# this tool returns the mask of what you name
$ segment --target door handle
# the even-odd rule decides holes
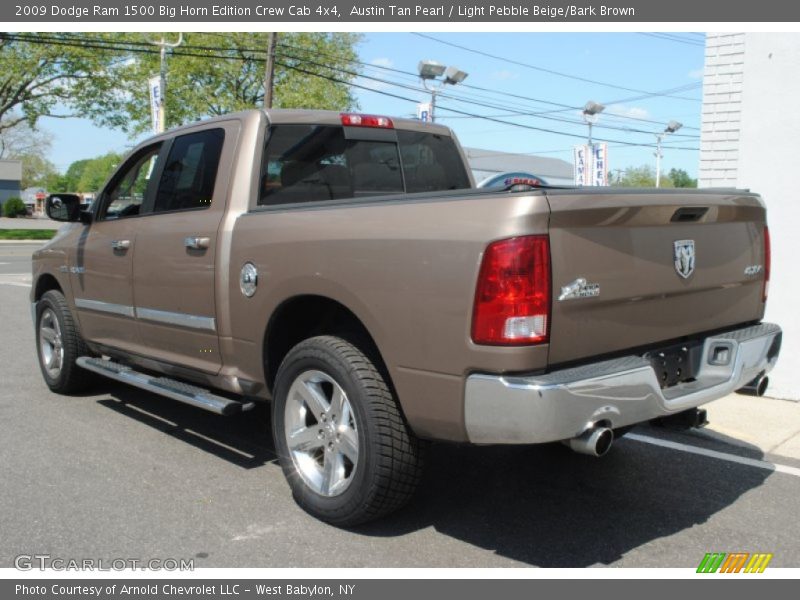
[[[113,250],[125,250],[129,249],[131,244],[129,240],[114,240],[110,243]]]
[[[185,238],[184,243],[185,247],[191,249],[207,249],[210,244],[210,237],[205,237],[191,236]]]

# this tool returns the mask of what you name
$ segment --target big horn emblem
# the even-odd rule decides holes
[[[679,240],[674,242],[674,264],[676,271],[682,278],[686,279],[690,277],[694,271],[695,267],[695,244],[694,240]]]

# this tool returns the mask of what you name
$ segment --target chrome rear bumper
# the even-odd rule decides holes
[[[713,335],[705,339],[701,364],[695,380],[662,389],[650,362],[639,356],[628,356],[539,375],[507,375],[474,374],[467,377],[465,395],[465,424],[470,442],[481,444],[521,444],[551,442],[575,437],[590,427],[600,424],[615,428],[669,415],[710,402],[735,391],[774,366],[780,349],[781,329],[776,324],[763,323],[758,325]],[[721,366],[710,359],[724,347],[728,348],[727,362]]]

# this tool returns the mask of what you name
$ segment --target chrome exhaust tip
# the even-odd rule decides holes
[[[585,431],[579,436],[565,441],[565,444],[569,446],[574,452],[599,457],[605,455],[610,449],[613,443],[614,437],[613,431],[609,428],[605,427],[593,427]]]
[[[761,397],[766,393],[769,382],[768,376],[761,374],[750,382],[738,390],[736,392],[740,394]]]

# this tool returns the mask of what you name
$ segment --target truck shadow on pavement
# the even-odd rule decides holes
[[[204,451],[208,452],[242,468],[249,469],[259,467],[269,463],[278,463],[269,431],[269,422],[266,406],[260,404],[253,410],[237,415],[223,417],[145,392],[126,385],[108,382],[106,391],[110,397],[100,400],[99,404],[138,421]]]
[[[533,567],[578,567],[615,564],[628,552],[650,542],[703,523],[766,480],[772,474],[768,471],[622,439],[601,459],[576,454],[559,444],[522,447],[500,446],[483,447],[437,443],[431,445],[426,473],[420,491],[408,507],[382,520],[342,533],[368,537],[398,537],[432,527],[439,533]],[[247,470],[271,464],[279,469],[270,432],[268,408],[264,405],[234,417],[221,417],[125,386],[110,383],[100,404]],[[735,452],[758,460],[764,456],[756,447],[744,447],[738,441]],[[699,559],[694,551],[687,548],[686,566],[694,566]],[[451,566],[467,566],[461,558],[454,555]],[[648,434],[654,431],[639,427],[635,432]],[[638,566],[662,566],[654,556],[651,564]],[[471,559],[468,566],[484,566]],[[715,448],[724,450],[717,439]]]
[[[771,472],[622,439],[602,459],[575,454],[560,444],[520,447],[477,447],[434,444],[423,487],[410,506],[392,518],[362,527],[359,533],[371,536],[394,536],[431,526],[441,533],[530,566],[547,567],[580,567],[615,564],[628,552],[650,542],[703,523],[733,503],[746,492],[763,484]],[[686,566],[696,566],[697,553],[687,549]],[[751,459],[763,457],[758,448],[746,452]],[[650,565],[640,563],[636,566],[665,566],[654,556]],[[456,558],[452,566],[464,566]],[[646,426],[635,431],[647,433]]]

